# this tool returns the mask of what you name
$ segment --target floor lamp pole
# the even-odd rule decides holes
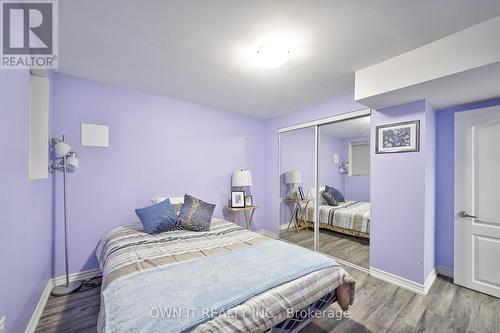
[[[62,296],[70,294],[81,287],[82,284],[81,281],[77,281],[69,282],[69,266],[68,243],[68,231],[67,208],[67,158],[66,154],[63,158],[63,164],[58,167],[59,169],[63,168],[63,194],[64,226],[64,230],[65,260],[65,285],[57,286],[52,290],[52,295],[57,296]],[[62,142],[65,142],[65,137],[63,134]]]
[[[66,285],[69,286],[69,265],[68,260],[69,262],[68,255],[68,236],[67,238],[68,233],[67,212],[67,173],[66,156],[64,156],[63,159],[64,166],[63,169],[63,184],[64,200],[63,198],[64,204],[63,202],[64,208],[64,222],[65,244],[65,265],[66,281]]]

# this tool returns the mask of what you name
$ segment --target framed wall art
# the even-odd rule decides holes
[[[376,154],[394,153],[417,152],[420,150],[420,123],[419,119],[414,121],[403,122],[384,125],[376,126]]]

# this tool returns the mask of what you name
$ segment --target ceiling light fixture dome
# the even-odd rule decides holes
[[[268,69],[274,69],[279,67],[285,64],[290,58],[292,54],[290,47],[284,44],[275,43],[263,44],[265,45],[260,46],[256,52],[257,64],[261,67]]]

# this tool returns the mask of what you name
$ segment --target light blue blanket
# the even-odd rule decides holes
[[[237,305],[260,293],[318,270],[338,265],[335,261],[323,255],[277,240],[272,240],[255,246],[161,267],[134,274],[113,282],[103,293],[106,322],[106,332],[179,332],[188,330]]]

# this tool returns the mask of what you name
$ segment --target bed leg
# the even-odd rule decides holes
[[[350,283],[346,283],[339,286],[336,290],[337,298],[337,302],[343,311],[345,311],[349,309],[349,307],[351,299],[351,292],[350,294],[351,289],[351,285]]]

